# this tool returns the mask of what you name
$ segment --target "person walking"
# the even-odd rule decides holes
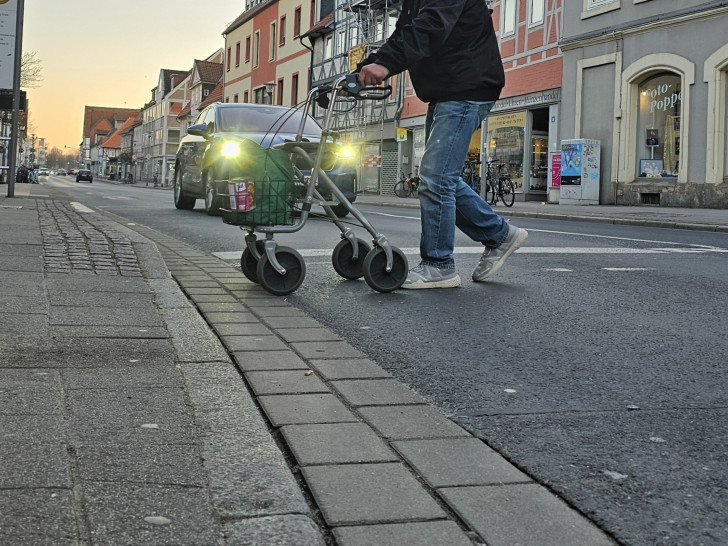
[[[426,142],[420,166],[419,196],[421,212],[420,264],[410,271],[402,289],[454,288],[461,285],[453,256],[456,227],[486,248],[471,277],[476,282],[486,281],[493,277],[510,255],[527,240],[528,231],[510,224],[493,210],[460,176],[472,136],[489,113],[505,84],[505,76],[490,11],[484,0],[403,0],[401,13],[392,34],[380,48],[371,54],[357,67],[359,84],[374,87],[387,78],[408,70],[417,97],[428,104],[425,126]]]

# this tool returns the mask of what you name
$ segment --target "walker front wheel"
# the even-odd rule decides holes
[[[387,259],[385,251],[380,247],[374,247],[366,256],[363,266],[365,280],[370,287],[378,292],[387,293],[395,290],[402,286],[406,279],[408,274],[408,263],[405,254],[399,249],[395,247],[391,247],[393,258],[392,268],[390,272],[386,271]]]
[[[273,266],[268,259],[267,254],[263,253],[257,265],[257,275],[260,284],[265,290],[274,295],[278,296],[287,295],[293,292],[302,284],[305,274],[306,269],[304,260],[298,252],[291,248],[282,246],[277,246],[275,252],[275,256],[280,265],[286,270],[284,274],[279,273]]]
[[[353,259],[354,251],[353,244],[347,239],[342,239],[336,246],[332,254],[332,264],[336,272],[342,277],[349,280],[355,280],[361,278],[364,274],[364,261],[371,248],[363,239],[355,239],[358,246],[358,255],[356,260]]]
[[[241,270],[246,278],[255,283],[259,283],[257,272],[258,261],[248,247],[246,246],[241,257]],[[255,243],[255,247],[259,255],[264,255],[265,251],[264,244],[265,244],[264,240],[257,240]]]

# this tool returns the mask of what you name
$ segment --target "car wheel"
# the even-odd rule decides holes
[[[205,183],[205,210],[209,216],[220,216],[222,213],[219,206],[219,197],[216,190],[215,185],[214,171],[211,167],[204,175]]]
[[[194,208],[196,199],[186,196],[182,189],[182,168],[178,165],[175,171],[173,194],[174,192],[174,202],[177,209],[184,210],[189,210]]]

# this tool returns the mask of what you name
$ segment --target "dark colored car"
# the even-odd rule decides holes
[[[83,181],[87,181],[91,184],[93,182],[93,178],[92,174],[90,170],[86,170],[82,169],[77,172],[76,177],[76,181],[77,183],[83,180]]]
[[[302,115],[300,110],[279,106],[242,103],[215,103],[204,109],[181,141],[176,156],[174,183],[174,202],[177,209],[193,209],[197,199],[205,199],[205,211],[211,215],[220,215],[219,202],[215,181],[229,179],[241,175],[235,151],[238,142],[249,138],[264,147],[271,147],[276,144],[295,139]],[[356,198],[356,169],[351,159],[337,158],[332,167],[325,172],[349,200],[353,202]],[[313,143],[321,140],[321,128],[310,116],[306,121],[303,137]],[[331,208],[339,216],[345,216],[348,211],[341,203]],[[321,184],[319,190],[325,199],[331,198]]]

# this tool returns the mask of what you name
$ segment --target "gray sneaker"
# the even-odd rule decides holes
[[[502,266],[506,259],[516,250],[523,245],[528,236],[528,232],[524,229],[509,224],[509,232],[502,244],[496,248],[486,248],[481,258],[472,275],[472,279],[477,282],[485,281],[492,277]]]
[[[409,271],[407,278],[401,288],[406,289],[454,288],[461,286],[461,280],[455,269],[443,269],[424,264],[421,264]]]

